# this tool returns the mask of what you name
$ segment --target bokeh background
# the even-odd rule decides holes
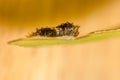
[[[120,58],[119,60],[120,54],[120,38],[114,38],[106,40],[95,42],[81,44],[71,45],[67,46],[67,45],[52,46],[36,47],[22,47],[10,45],[7,44],[8,41],[23,37],[28,33],[32,31],[37,27],[41,27],[48,26],[52,27],[65,22],[68,21],[81,26],[80,31],[80,36],[84,35],[92,31],[100,30],[105,29],[117,27],[119,27],[120,23],[120,1],[118,0],[0,0],[0,42],[1,40],[0,47],[0,80],[120,80]]]
[[[108,1],[106,0],[44,0],[14,0],[8,1],[10,0],[1,0],[0,3],[0,12],[1,22],[8,24],[19,25],[32,25],[32,26],[36,24],[37,25],[55,24],[58,23],[66,21],[75,20],[80,18],[81,17],[85,16],[85,14],[89,14],[87,13],[103,5]]]

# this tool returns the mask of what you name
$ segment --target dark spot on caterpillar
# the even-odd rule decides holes
[[[68,36],[77,37],[79,35],[79,31],[78,30],[80,26],[73,25],[73,23],[65,22],[67,23],[64,23],[55,27],[51,28],[50,27],[36,28],[36,31],[31,33],[31,34],[26,37],[33,37],[37,36],[44,37],[57,37]]]

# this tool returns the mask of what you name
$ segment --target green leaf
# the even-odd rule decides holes
[[[70,40],[56,39],[55,38],[49,39],[30,39],[32,38],[25,39],[27,38],[19,39],[8,42],[8,44],[21,46],[28,47],[36,47],[40,46],[38,47],[42,46],[55,45],[61,45],[65,44],[63,45],[74,44],[78,44],[82,43],[91,42],[102,40],[111,38],[116,37],[120,37],[120,28],[115,29],[105,30],[92,32],[84,36],[80,37],[78,37],[78,38],[74,40]]]

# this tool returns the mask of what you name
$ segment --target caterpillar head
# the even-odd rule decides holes
[[[25,36],[28,38],[32,37],[39,36],[40,32],[40,31],[37,27],[35,32],[32,32]]]

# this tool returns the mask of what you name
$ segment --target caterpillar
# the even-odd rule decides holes
[[[65,23],[63,23],[55,27],[51,27],[53,28],[48,27],[36,28],[36,30],[37,31],[33,32],[27,36],[25,37],[29,38],[38,36],[39,37],[64,37],[62,36],[72,37],[76,38],[79,34],[79,30],[78,32],[80,26],[74,25],[73,23],[67,22]]]

